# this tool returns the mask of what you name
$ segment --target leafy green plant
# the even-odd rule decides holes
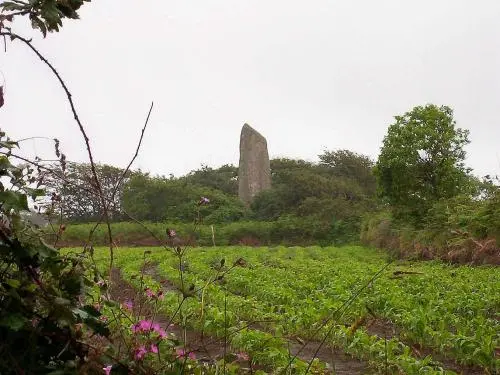
[[[5,1],[0,4],[0,9],[6,14],[1,16],[11,19],[15,16],[28,16],[32,24],[33,28],[39,29],[44,36],[49,32],[59,31],[60,27],[64,24],[62,22],[64,18],[73,19],[79,19],[78,11],[85,2],[90,2],[90,0],[71,0],[67,1],[53,0],[40,0],[22,1],[18,0],[16,1]]]
[[[0,339],[0,373],[47,373],[59,370],[74,370],[83,363],[89,349],[82,340],[82,329],[104,336],[109,335],[109,331],[99,319],[99,313],[89,305],[80,304],[80,296],[85,288],[93,284],[92,277],[84,267],[84,260],[81,255],[73,253],[63,255],[55,248],[43,241],[40,230],[21,216],[29,210],[28,199],[36,200],[45,192],[36,187],[37,177],[34,169],[29,166],[16,166],[11,163],[11,151],[19,145],[7,137],[4,132],[0,132],[0,208],[1,221],[0,228]]]

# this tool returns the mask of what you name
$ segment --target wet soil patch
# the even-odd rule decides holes
[[[333,370],[333,373],[337,375],[360,374],[365,374],[368,368],[367,363],[351,356],[339,349],[328,347],[324,345],[320,347],[321,343],[318,341],[310,341],[304,342],[293,338],[289,340],[289,347],[290,353],[294,356],[298,354],[298,358],[308,362],[316,358],[323,362],[328,363]]]

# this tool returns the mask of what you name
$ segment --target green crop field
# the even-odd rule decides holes
[[[176,325],[192,332],[202,332],[209,337],[224,338],[230,351],[249,353],[249,361],[262,371],[277,373],[304,373],[310,360],[316,357],[311,369],[317,373],[325,369],[339,373],[424,374],[497,374],[500,368],[500,267],[451,266],[437,261],[390,261],[385,253],[361,247],[322,248],[318,247],[267,248],[233,247],[189,248],[181,261],[173,251],[157,248],[120,248],[115,250],[115,267],[121,270],[121,277],[137,289],[165,290],[165,298],[159,301],[159,314],[171,318]],[[94,251],[97,264],[105,273],[108,260],[108,250],[99,248]]]

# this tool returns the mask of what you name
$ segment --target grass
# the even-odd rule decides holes
[[[194,285],[195,297],[186,299],[176,317],[181,324],[221,337],[231,331],[231,345],[249,353],[256,362],[269,366],[276,371],[286,368],[290,359],[288,348],[290,340],[324,341],[326,346],[339,348],[353,356],[368,362],[371,371],[383,373],[428,374],[457,373],[464,368],[475,368],[487,374],[496,374],[500,369],[500,268],[490,267],[451,266],[438,261],[422,262],[397,261],[387,265],[387,256],[381,251],[360,247],[275,247],[257,248],[235,246],[189,249],[183,260],[181,277],[178,258],[171,252],[158,248],[149,248],[148,260],[157,264],[157,277],[147,276],[145,284],[158,289],[160,278],[167,279],[179,288]],[[143,262],[144,248],[121,248],[116,251],[116,266],[121,269],[123,277],[137,286],[139,270]],[[166,315],[173,315],[181,299],[180,294],[170,290],[162,304]],[[104,271],[107,263],[107,249],[97,248],[94,256]],[[216,279],[240,258],[245,260],[219,280],[208,285],[209,281]],[[346,310],[341,309],[349,297],[366,287]],[[371,277],[387,266],[377,279],[369,283]],[[256,320],[262,323],[252,325],[253,329],[240,329]]]

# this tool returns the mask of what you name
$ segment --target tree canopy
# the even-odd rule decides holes
[[[410,219],[414,222],[421,222],[429,209],[437,200],[449,198],[470,191],[471,185],[470,170],[464,166],[464,162],[466,155],[464,148],[469,142],[468,131],[457,127],[453,115],[453,111],[448,107],[429,104],[425,106],[418,106],[401,116],[395,116],[395,122],[389,127],[388,132],[383,141],[383,145],[374,171],[376,176],[380,195],[392,206],[396,217]]]

